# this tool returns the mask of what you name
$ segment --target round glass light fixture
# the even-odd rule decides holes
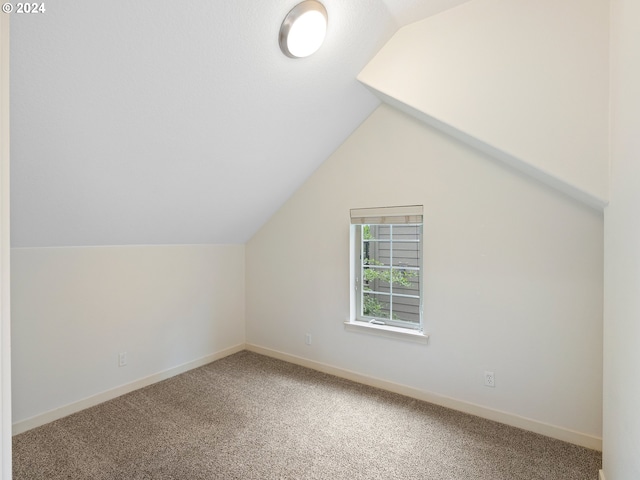
[[[318,50],[322,44],[326,35],[327,23],[327,13],[325,8],[319,1],[313,0],[305,0],[294,7],[286,16],[281,26],[279,36],[279,42],[282,52],[289,57],[294,58],[300,58],[309,56]]]

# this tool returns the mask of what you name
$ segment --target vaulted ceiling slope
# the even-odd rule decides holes
[[[355,77],[399,26],[464,2],[460,0],[325,0],[330,20],[327,41],[314,56],[300,60],[287,59],[278,49],[277,36],[281,20],[297,1],[257,2],[248,0],[172,2],[165,0],[90,2],[83,0],[61,0],[46,4],[46,13],[11,17],[11,63],[12,247],[150,244],[244,243],[380,103]]]
[[[389,103],[591,206],[600,209],[607,203],[608,192],[609,28],[609,0],[475,0],[404,27],[398,31],[359,75],[359,79]]]

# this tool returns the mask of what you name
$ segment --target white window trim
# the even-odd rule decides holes
[[[354,287],[357,275],[356,270],[355,250],[356,236],[353,230],[357,221],[351,226],[349,249],[350,249],[350,321],[344,321],[345,331],[369,334],[393,339],[409,341],[424,344],[428,344],[429,334],[421,330],[398,327],[390,325],[383,325],[373,324],[366,321],[359,320],[357,316],[357,297],[358,293]],[[422,206],[398,207],[394,207],[375,209],[355,209],[351,211],[351,218],[362,216],[371,217],[381,215],[381,213],[394,215],[419,215],[422,222]],[[424,329],[424,318],[421,323]],[[420,294],[423,296],[424,292]]]
[[[345,329],[346,331],[370,334],[388,338],[404,340],[418,343],[427,344],[429,339],[429,335],[418,330],[414,330],[386,325],[379,325],[371,324],[367,322],[359,321],[354,318],[350,321],[344,322]]]

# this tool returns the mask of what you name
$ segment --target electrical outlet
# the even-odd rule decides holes
[[[495,387],[495,377],[494,372],[490,371],[484,371],[484,385],[488,387]]]
[[[307,345],[311,345],[312,343],[312,335],[309,333],[308,332],[305,336],[305,344]]]
[[[127,353],[125,352],[120,352],[118,355],[118,366],[121,367],[126,366],[127,364]]]

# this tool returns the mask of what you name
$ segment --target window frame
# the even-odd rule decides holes
[[[385,207],[370,209],[355,209],[351,211],[350,250],[350,270],[351,312],[349,321],[344,323],[347,330],[374,333],[393,338],[401,338],[426,343],[428,336],[424,331],[424,224],[421,205],[414,205],[405,207]],[[362,257],[364,250],[364,245],[362,237],[363,225],[381,225],[390,226],[389,248],[391,256],[388,267],[390,275],[397,266],[393,266],[393,227],[410,225],[419,227],[418,237],[419,249],[417,262],[419,267],[415,267],[419,273],[418,288],[418,295],[410,298],[418,298],[419,305],[418,310],[419,320],[417,324],[409,320],[366,316],[362,314],[364,267]],[[391,283],[388,294],[391,300],[390,317],[393,317],[393,287]],[[395,294],[396,297],[406,296],[403,294]]]

